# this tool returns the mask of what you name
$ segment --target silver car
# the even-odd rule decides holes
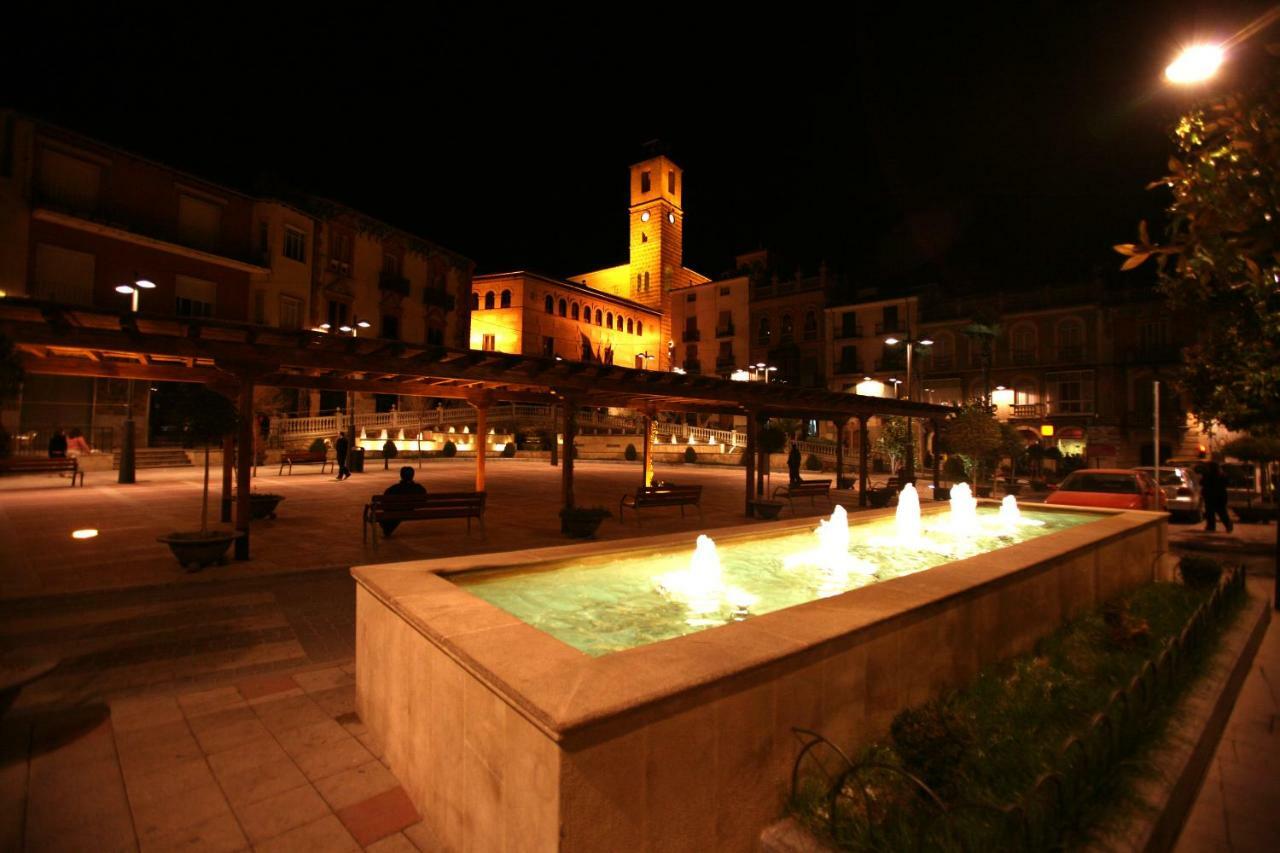
[[[1160,485],[1167,498],[1167,509],[1171,517],[1196,523],[1203,518],[1203,501],[1198,478],[1192,469],[1185,467],[1166,467],[1162,466],[1160,470]],[[1149,478],[1154,476],[1154,467],[1146,466],[1133,469],[1145,473]]]

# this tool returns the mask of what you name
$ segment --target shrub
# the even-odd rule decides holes
[[[326,451],[327,447],[326,439],[317,437],[313,440],[309,446],[308,450],[312,453],[317,453]]]
[[[455,444],[452,440],[447,440],[443,446],[442,451],[442,455],[447,458],[451,458],[457,455],[457,448]]]
[[[513,458],[516,454],[516,445],[514,441],[510,441],[505,444],[501,454],[502,458]]]
[[[628,461],[635,461],[638,457],[638,452],[634,444],[628,444],[625,449],[624,454],[624,458]]]
[[[686,447],[684,453],[684,461],[687,463],[696,463],[697,459],[697,454],[693,447]]]
[[[1222,566],[1217,561],[1207,557],[1192,555],[1188,555],[1181,559],[1178,567],[1181,578],[1188,587],[1197,588],[1211,588],[1217,585],[1222,573]]]
[[[814,454],[810,453],[805,461],[805,469],[813,472],[821,471],[823,466],[821,460]]]
[[[968,482],[969,478],[963,460],[957,455],[952,455],[947,457],[942,467],[943,474],[946,479],[953,483]]]
[[[895,747],[906,769],[935,791],[945,796],[954,792],[955,775],[973,740],[973,735],[967,723],[952,708],[941,702],[936,702],[915,708],[909,708],[897,714],[890,727]]]

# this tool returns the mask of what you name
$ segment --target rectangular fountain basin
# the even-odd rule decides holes
[[[515,591],[529,578],[538,583],[602,569],[625,575],[632,563],[690,551],[694,533],[354,568],[357,585],[357,699],[360,713],[428,825],[445,848],[548,850],[751,850],[759,830],[781,814],[796,743],[793,727],[814,729],[849,751],[883,733],[897,711],[967,682],[981,667],[1021,652],[1069,618],[1154,577],[1167,539],[1163,513],[1074,510],[1027,505],[1025,511],[1062,513],[1085,521],[986,553],[799,603],[777,602],[778,608],[719,626],[633,630],[600,646],[582,624],[550,633],[515,615],[537,592]],[[725,552],[726,576],[737,546],[810,534],[815,518],[713,530]],[[893,516],[888,510],[854,515],[851,529]],[[584,588],[598,599],[601,586],[590,580]]]

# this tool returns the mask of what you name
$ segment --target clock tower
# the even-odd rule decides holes
[[[666,343],[671,340],[670,295],[683,268],[682,251],[683,211],[682,207],[683,177],[681,168],[665,155],[659,155],[630,166],[630,207],[629,284],[621,295],[662,312],[660,358],[666,364]]]

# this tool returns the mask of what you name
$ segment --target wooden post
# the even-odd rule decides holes
[[[656,425],[655,412],[647,409],[642,416],[643,461],[642,476],[643,486],[652,486],[654,477],[653,454],[653,444],[656,438]]]
[[[232,474],[235,452],[235,437],[231,433],[223,437],[222,487],[221,504],[221,523],[228,523],[232,522]]]
[[[933,468],[933,484],[935,497],[940,486],[940,481],[939,424],[937,419],[931,419],[932,450]]]
[[[477,425],[476,432],[476,449],[475,492],[485,492],[487,432],[487,417],[488,399],[470,403],[476,408]]]
[[[237,484],[235,528],[241,535],[235,542],[235,559],[246,560],[250,558],[250,501],[254,438],[253,406],[254,402],[254,385],[251,377],[242,375],[239,393],[238,452],[236,462]]]
[[[755,493],[757,497],[762,497],[764,493],[764,482],[766,474],[771,468],[771,460],[768,453],[764,449],[759,439],[759,422],[755,425],[756,437],[757,458]],[[759,417],[757,412],[757,421]]]
[[[562,464],[562,505],[565,510],[572,509],[575,505],[573,477],[574,461],[574,454],[573,450],[577,429],[577,400],[565,399],[563,406],[563,418],[564,448]]]
[[[550,465],[555,468],[558,464],[558,444],[557,411],[557,405],[553,403],[549,408],[551,426],[550,433]]]
[[[753,517],[754,483],[756,476],[756,455],[758,451],[758,424],[755,410],[748,410],[746,427],[747,433],[747,443],[744,451],[746,467],[745,502],[745,513],[747,517]]]
[[[835,461],[836,479],[835,486],[838,490],[841,486],[841,479],[844,462],[844,446],[845,432],[848,421],[847,419],[838,419],[834,421],[837,434],[835,449]]]
[[[866,507],[868,503],[867,489],[869,456],[867,417],[863,414],[859,419],[859,433],[860,443],[859,454],[860,458],[859,465],[859,507]]]

